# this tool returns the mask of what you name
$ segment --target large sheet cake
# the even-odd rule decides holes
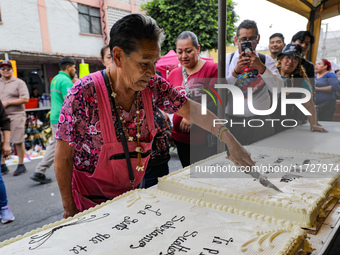
[[[0,244],[0,254],[41,254],[45,255],[86,254],[98,255],[127,254],[158,254],[215,254],[234,255],[241,254],[246,255],[301,254],[311,250],[304,231],[288,222],[284,221],[269,223],[257,220],[258,215],[245,211],[233,209],[227,206],[221,206],[187,198],[161,191],[149,189],[150,190],[135,190],[124,194],[112,200],[79,214],[74,217],[46,226]]]
[[[168,192],[211,203],[229,206],[237,209],[249,211],[260,215],[267,220],[288,220],[301,227],[312,227],[315,223],[317,218],[324,216],[324,210],[332,199],[339,197],[339,170],[340,155],[313,153],[247,146],[246,147],[255,163],[258,171],[267,176],[270,181],[280,189],[283,193],[265,187],[245,173],[226,158],[226,153],[221,153],[164,177],[159,180],[158,188]]]

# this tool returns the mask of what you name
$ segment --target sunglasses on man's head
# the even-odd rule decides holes
[[[13,68],[9,67],[1,67],[0,69],[3,71],[9,71]]]

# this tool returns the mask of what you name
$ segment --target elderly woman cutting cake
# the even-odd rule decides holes
[[[162,31],[153,19],[142,14],[132,14],[124,17],[115,23],[110,32],[110,48],[112,55],[112,65],[105,70],[88,75],[77,81],[67,96],[60,114],[58,129],[56,135],[55,172],[61,194],[64,211],[64,219],[137,187],[143,178],[150,155],[153,138],[156,132],[153,115],[153,104],[168,113],[174,112],[201,127],[211,132],[227,145],[230,151],[230,158],[238,165],[253,165],[250,156],[229,132],[227,128],[220,125],[213,127],[213,119],[218,118],[210,112],[205,116],[200,116],[201,108],[199,104],[191,101],[181,94],[162,78],[155,75],[155,65],[160,57],[160,44],[164,36]]]

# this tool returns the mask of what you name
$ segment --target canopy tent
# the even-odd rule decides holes
[[[318,47],[320,34],[321,22],[322,20],[333,17],[340,14],[340,0],[266,0],[289,10],[299,14],[307,18],[308,20],[307,29],[315,36],[315,41],[308,53],[307,59],[315,63]]]
[[[165,78],[167,78],[169,72],[173,69],[179,66],[179,63],[176,52],[174,50],[170,50],[166,55],[162,56],[158,62],[156,63],[156,67],[155,69],[161,72],[162,76]],[[213,58],[207,58],[201,57],[202,59],[213,62]]]
[[[174,50],[170,50],[167,54],[161,57],[160,59],[156,64],[156,70],[160,71],[162,75],[162,77],[167,78],[168,73],[173,69],[177,67],[179,63],[178,61],[176,52]]]

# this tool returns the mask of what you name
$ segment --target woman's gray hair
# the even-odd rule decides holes
[[[117,21],[112,27],[110,33],[110,42],[109,44],[111,52],[113,48],[117,46],[123,49],[126,54],[129,55],[133,52],[138,50],[138,45],[141,40],[146,39],[144,40],[154,41],[158,42],[159,45],[163,42],[165,38],[163,29],[159,28],[155,20],[150,17],[140,13],[135,14],[131,14],[124,17]]]
[[[197,37],[193,32],[189,31],[183,31],[183,33],[182,31],[178,37],[177,36],[177,41],[180,40],[182,40],[190,38],[194,47],[195,47],[197,50],[199,45]]]

